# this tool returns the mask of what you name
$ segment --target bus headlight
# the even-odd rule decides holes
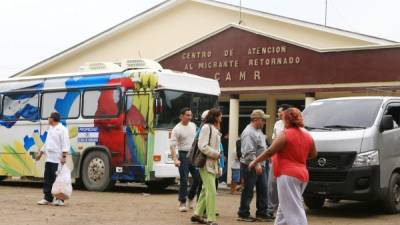
[[[353,167],[363,167],[370,166],[379,165],[379,152],[378,150],[375,150],[366,152],[360,153],[358,153],[355,160],[353,164]]]

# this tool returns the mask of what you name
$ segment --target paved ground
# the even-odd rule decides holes
[[[38,206],[34,203],[42,198],[40,184],[28,183],[5,182],[0,185],[0,224],[17,225],[40,225],[44,224],[63,225],[75,225],[80,224],[89,225],[102,224],[123,225],[128,224],[159,225],[190,224],[189,220],[191,213],[177,213],[177,193],[173,188],[166,191],[149,193],[145,187],[137,186],[119,186],[110,192],[101,193],[89,192],[82,190],[75,190],[72,198],[65,207]],[[316,225],[396,225],[400,224],[400,215],[386,215],[381,212],[379,205],[371,205],[364,203],[347,202],[338,204],[332,204],[320,211],[308,211],[309,225]],[[218,219],[219,224],[235,225],[248,223],[236,221],[236,213],[239,202],[239,195],[233,196],[222,190],[218,196],[217,205],[218,211],[221,215]],[[256,224],[274,224],[270,223],[253,223]]]

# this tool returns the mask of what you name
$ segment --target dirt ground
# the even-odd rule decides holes
[[[44,224],[63,225],[95,225],[102,224],[123,225],[127,224],[160,225],[189,224],[190,212],[183,213],[177,212],[177,192],[175,187],[162,192],[149,192],[144,186],[130,185],[119,185],[109,192],[98,193],[81,190],[75,190],[72,197],[65,207],[45,206],[39,206],[35,203],[42,198],[41,184],[21,182],[2,182],[0,186],[0,224],[15,225],[40,225]],[[309,225],[396,225],[400,224],[400,215],[386,215],[380,211],[380,206],[354,202],[346,202],[337,204],[330,204],[322,210],[316,211],[307,211]],[[235,225],[249,223],[236,221],[236,213],[239,203],[239,195],[231,195],[222,189],[217,195],[217,211],[221,214],[218,219],[219,224]],[[265,222],[253,224],[274,224]]]

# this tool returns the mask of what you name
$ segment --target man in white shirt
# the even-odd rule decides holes
[[[272,215],[276,212],[279,204],[277,187],[276,178],[273,171],[272,160],[270,162],[268,180],[268,212],[271,216]],[[285,110],[291,107],[285,103],[278,108],[278,116],[279,120],[275,123],[273,131],[272,139],[273,141],[284,132],[285,127],[282,119],[284,110]]]
[[[187,155],[192,146],[195,138],[196,132],[196,125],[191,121],[192,117],[192,113],[190,108],[182,108],[180,115],[180,122],[173,129],[171,135],[171,147],[170,147],[172,158],[174,161],[175,166],[179,168],[180,179],[179,198],[180,205],[179,206],[179,211],[183,212],[187,211],[186,201],[189,200],[189,208],[192,209],[193,207],[193,200],[196,194],[196,191],[198,187],[200,178],[199,173],[196,167],[190,164],[189,160],[187,159]],[[193,180],[189,193],[187,189],[188,183],[188,178],[189,172],[191,173]],[[178,157],[177,154],[176,149],[178,152]]]
[[[50,125],[48,130],[46,139],[45,143],[42,147],[39,154],[36,158],[37,162],[41,158],[44,153],[47,157],[46,159],[44,177],[44,183],[43,188],[44,198],[37,203],[40,205],[47,205],[51,203],[57,206],[63,206],[64,202],[60,199],[56,199],[53,203],[53,195],[51,194],[51,190],[56,178],[56,173],[58,169],[60,162],[63,166],[66,161],[67,154],[70,148],[69,140],[69,136],[67,128],[63,126],[60,122],[60,114],[57,112],[53,112],[48,119]]]

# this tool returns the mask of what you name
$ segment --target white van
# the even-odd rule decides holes
[[[351,97],[320,100],[314,102],[304,110],[305,127],[314,138],[318,152],[318,158],[308,161],[308,168],[310,175],[310,181],[304,194],[304,199],[306,206],[312,209],[322,208],[326,199],[342,200],[380,201],[388,213],[400,213],[400,97]]]

